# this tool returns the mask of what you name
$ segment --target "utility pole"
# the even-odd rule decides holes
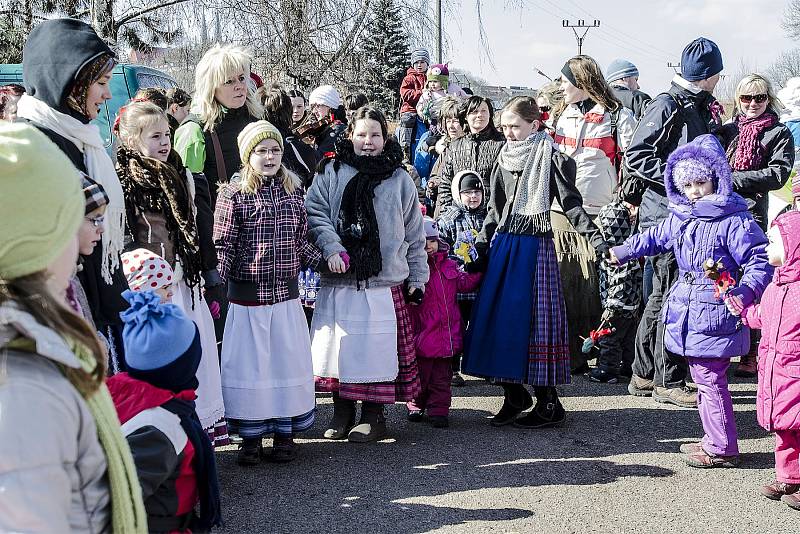
[[[443,41],[442,37],[443,33],[442,22],[442,0],[436,0],[436,16],[437,38],[437,63],[442,64],[443,60]]]
[[[681,64],[680,62],[676,63],[668,62],[667,65],[668,67],[673,69],[676,74],[680,73]]]
[[[594,20],[591,25],[587,25],[583,19],[579,19],[576,24],[569,23],[571,21],[564,19],[566,20],[562,20],[562,27],[572,29],[578,44],[578,55],[582,55],[582,48],[583,42],[590,28],[597,28],[601,25],[599,20]],[[578,29],[584,29],[583,33],[579,35]]]

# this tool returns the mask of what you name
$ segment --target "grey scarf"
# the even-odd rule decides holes
[[[544,131],[540,131],[521,141],[508,141],[501,150],[498,157],[498,164],[506,170],[520,175],[513,201],[508,228],[509,233],[522,233],[514,230],[532,224],[534,233],[545,233],[551,230],[550,211],[551,204],[549,187],[553,149],[551,137]]]

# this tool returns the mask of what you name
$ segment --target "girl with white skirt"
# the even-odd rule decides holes
[[[211,233],[210,215],[197,208],[207,202],[208,192],[205,179],[200,176],[196,179],[184,166],[180,158],[171,146],[169,123],[163,110],[149,102],[132,102],[120,110],[118,128],[120,143],[117,153],[117,171],[124,191],[127,216],[127,233],[133,244],[153,252],[174,271],[170,288],[172,299],[198,326],[202,350],[202,358],[197,374],[199,385],[197,389],[196,410],[201,423],[216,447],[229,444],[221,386],[219,359],[214,332],[212,313],[202,291],[219,279]],[[163,279],[152,279],[149,284],[163,284]],[[124,265],[126,277],[130,274],[130,264]]]
[[[222,387],[229,424],[237,430],[243,441],[237,460],[240,465],[255,465],[264,457],[271,462],[292,461],[297,455],[294,434],[308,429],[314,422],[315,398],[309,332],[299,296],[298,276],[302,267],[316,268],[321,258],[320,252],[306,240],[307,222],[300,179],[281,165],[284,145],[279,131],[266,120],[247,125],[237,137],[243,168],[219,191],[215,213],[214,239],[218,254],[220,276],[227,281],[229,305],[221,357]],[[272,452],[265,456],[262,450],[262,437],[268,434],[274,435]]]

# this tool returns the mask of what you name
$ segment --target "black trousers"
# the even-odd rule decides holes
[[[615,328],[615,332],[602,337],[598,341],[599,354],[597,363],[598,367],[612,373],[617,374],[624,368],[631,368],[634,358],[636,336],[638,324],[638,314],[631,311],[618,311],[611,320],[611,325]]]
[[[684,386],[688,371],[688,363],[682,356],[669,353],[664,349],[664,324],[661,320],[661,311],[666,293],[676,280],[678,271],[677,263],[672,251],[652,258],[653,268],[653,288],[638,326],[635,345],[635,356],[632,368],[634,375],[653,380],[656,386],[671,388]]]

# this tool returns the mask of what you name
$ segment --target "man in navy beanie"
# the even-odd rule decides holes
[[[668,207],[663,177],[668,156],[678,147],[703,134],[711,133],[721,126],[722,107],[712,95],[723,68],[722,56],[716,43],[701,36],[686,46],[681,57],[681,74],[674,77],[669,91],[657,95],[644,111],[624,158],[625,170],[622,186],[623,199],[639,209],[640,231],[654,226],[666,218]],[[686,385],[687,363],[682,356],[670,353],[664,349],[664,324],[659,320],[665,294],[678,276],[675,256],[670,252],[649,258],[645,267],[645,295],[647,303],[637,330],[634,360],[629,391],[634,396],[652,396],[656,401],[686,407],[697,407],[697,393]],[[652,284],[648,287],[648,269],[652,274]]]

